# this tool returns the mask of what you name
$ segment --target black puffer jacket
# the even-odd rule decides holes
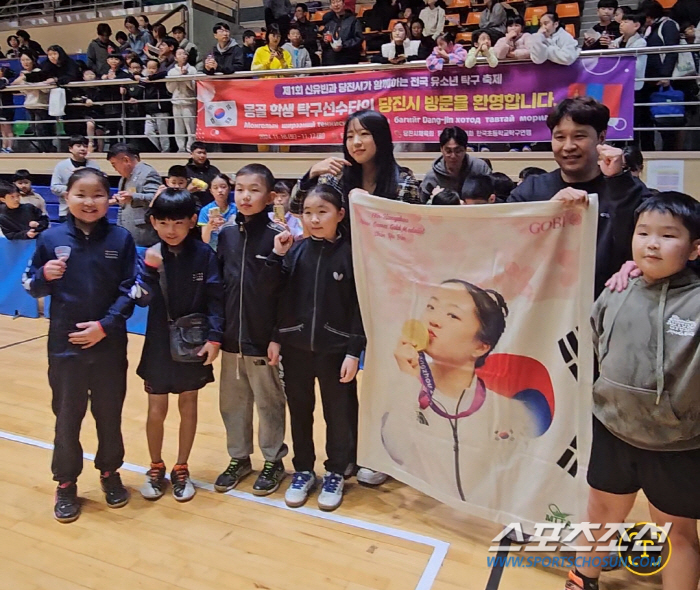
[[[322,44],[323,50],[323,65],[354,64],[359,62],[363,39],[362,25],[353,12],[347,10],[340,18],[332,11],[325,14],[322,21],[324,37],[329,34],[334,40],[339,38],[342,42],[342,47],[340,51],[334,51],[331,45],[324,40]]]
[[[283,345],[313,352],[332,353],[345,353],[358,358],[366,343],[358,302],[354,277],[350,242],[341,233],[334,243],[310,237],[295,243],[284,258],[271,252],[263,272],[263,282],[279,300],[279,319],[276,332],[278,341]]]

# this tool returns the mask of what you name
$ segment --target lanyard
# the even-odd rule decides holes
[[[420,409],[425,409],[429,407],[437,414],[444,418],[454,420],[470,416],[480,409],[484,404],[486,396],[486,391],[483,381],[477,377],[477,381],[475,395],[469,408],[457,414],[450,414],[446,412],[433,401],[433,396],[435,389],[435,384],[431,370],[425,358],[425,353],[418,352],[420,377],[422,387],[418,397]]]

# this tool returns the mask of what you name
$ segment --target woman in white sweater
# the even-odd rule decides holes
[[[408,27],[405,23],[400,21],[394,25],[391,35],[392,39],[390,43],[383,44],[381,47],[381,58],[378,60],[382,63],[402,64],[406,62],[409,57],[417,56],[420,45],[419,41],[410,40]]]
[[[434,38],[435,40],[443,32],[445,24],[445,10],[441,7],[437,6],[437,0],[427,0],[427,7],[420,12],[420,18],[425,25],[423,34]]]

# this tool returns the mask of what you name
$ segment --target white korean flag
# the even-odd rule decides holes
[[[237,107],[235,101],[212,101],[205,105],[205,127],[228,127],[237,125]]]

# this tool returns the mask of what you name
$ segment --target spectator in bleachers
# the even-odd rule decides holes
[[[620,6],[615,10],[614,17],[614,21],[620,24],[624,16],[633,12],[630,6]]]
[[[677,0],[671,9],[670,14],[671,19],[678,23],[690,23],[697,26],[700,22],[700,3],[696,0]]]
[[[621,36],[614,40],[610,45],[610,49],[625,48],[639,48],[647,46],[646,40],[640,34],[643,29],[645,19],[644,15],[636,13],[628,13],[621,18],[620,27]],[[636,58],[636,69],[635,78],[639,79],[636,81],[634,86],[635,92],[635,102],[642,102],[639,92],[644,86],[644,81],[640,78],[644,78],[647,64],[647,55],[638,55]],[[643,110],[648,110],[648,107],[635,107],[635,123],[638,127],[644,120]]]
[[[144,110],[146,114],[145,129],[145,134],[160,152],[165,153],[170,151],[170,138],[168,134],[169,123],[168,118],[172,112],[171,97],[164,83],[145,83],[144,97],[146,101]],[[149,59],[142,74],[142,80],[152,78],[157,74],[160,63],[154,59]]]
[[[119,47],[109,39],[112,34],[112,28],[106,23],[100,23],[97,27],[97,38],[91,41],[87,49],[87,66],[93,70],[99,76],[108,72],[107,57],[113,53],[120,53]]]
[[[137,19],[133,16],[127,16],[124,22],[124,26],[128,33],[128,48],[137,54],[142,59],[147,59],[147,56],[145,52],[146,45],[153,43],[153,39],[150,33],[146,30],[140,29]]]
[[[213,30],[214,36],[217,42],[210,55],[207,56],[204,63],[204,71],[206,74],[213,75],[217,73],[230,74],[244,70],[244,64],[243,51],[236,41],[231,38],[229,24],[220,22],[214,25]]]
[[[454,65],[463,66],[467,56],[467,51],[459,44],[456,45],[454,35],[448,32],[438,36],[437,40],[437,44],[432,53],[426,60],[427,68],[432,72],[437,71],[441,71],[445,65]]]
[[[648,47],[674,46],[680,44],[680,31],[677,23],[665,16],[664,7],[658,2],[654,0],[643,5],[645,11],[647,28],[645,32],[645,39]],[[648,54],[645,77],[650,78],[663,78],[657,82],[645,82],[643,88],[636,93],[635,102],[650,103],[651,95],[660,89],[669,87],[673,76],[673,72],[677,64],[679,54],[674,53],[666,54]],[[678,146],[679,133],[673,132],[668,132],[660,131],[664,151],[674,151]],[[645,132],[638,132],[640,144],[642,151],[651,151],[655,150],[653,130]],[[638,109],[639,118],[635,123],[642,127],[653,127],[655,122],[648,107]],[[673,86],[677,90],[686,90],[690,85],[686,86],[684,81],[676,81]]]
[[[28,82],[40,82],[45,81],[60,86],[64,86],[69,83],[81,79],[79,68],[76,62],[66,54],[65,50],[60,45],[51,45],[47,51],[47,58],[40,66],[41,72],[34,72],[25,76]]]
[[[70,157],[57,163],[52,174],[50,188],[52,193],[56,195],[59,199],[59,221],[64,222],[68,212],[68,207],[65,200],[67,193],[67,184],[70,177],[77,169],[88,167],[90,168],[101,169],[95,161],[87,159],[89,143],[87,137],[80,135],[72,135],[68,142],[68,150]]]
[[[505,9],[500,0],[486,0],[485,3],[486,8],[481,12],[479,24],[479,28],[482,30],[487,30],[497,34],[503,35],[506,31],[507,14]]]
[[[542,174],[546,174],[548,172],[541,168],[529,166],[522,169],[519,174],[518,178],[519,180],[518,185],[522,183],[524,180],[530,176]]]
[[[13,123],[15,116],[15,111],[12,92],[0,92],[0,131],[2,135],[2,146],[0,153],[13,153],[13,140],[14,136],[13,129]],[[0,66],[0,89],[7,87],[12,79],[16,77],[16,73],[12,69],[7,66]]]
[[[264,12],[265,16],[266,30],[269,30],[273,24],[277,25],[283,41],[286,39],[287,34],[293,9],[290,0],[263,0]]]
[[[464,66],[468,68],[475,67],[478,57],[484,57],[490,67],[497,67],[498,63],[498,58],[492,46],[492,38],[490,33],[485,30],[475,31],[472,38],[476,40],[469,51],[465,60]]]
[[[161,24],[157,24],[152,29],[151,34],[153,38],[153,42],[146,45],[144,50],[148,57],[153,57],[160,58],[164,40],[168,36],[165,26]]]
[[[24,49],[33,53],[37,57],[42,56],[47,54],[39,43],[31,39],[30,35],[27,31],[23,30],[17,30],[16,35],[19,39],[19,48],[20,50]]]
[[[36,138],[52,136],[52,124],[45,122],[49,120],[48,107],[50,88],[46,83],[37,83],[31,84],[25,80],[28,73],[40,73],[40,69],[37,65],[35,55],[30,52],[23,51],[20,58],[22,69],[19,75],[12,83],[18,85],[29,85],[37,87],[31,90],[25,89],[19,92],[25,96],[24,107],[32,124],[32,129]],[[45,139],[37,139],[36,143],[41,153],[51,152],[52,145],[50,141]]]
[[[34,239],[49,226],[49,218],[32,204],[21,202],[20,195],[16,186],[5,181],[0,181],[0,202],[4,205],[0,210],[0,229],[5,237],[10,240],[29,239]]]
[[[420,46],[420,41],[409,40],[409,29],[405,22],[399,21],[394,26],[391,35],[391,42],[381,45],[381,58],[379,58],[380,63],[402,64],[406,62],[409,57],[417,57]]]
[[[588,31],[584,32],[584,45],[586,49],[596,50],[607,49],[610,47],[610,43],[620,35],[620,26],[618,22],[614,20],[614,14],[618,7],[618,0],[599,0],[597,7],[599,23],[595,25]]]
[[[311,57],[303,44],[303,40],[301,32],[297,24],[292,24],[289,29],[288,38],[289,36],[289,42],[283,45],[283,50],[286,50],[290,54],[293,68],[309,68],[313,66]]]
[[[40,210],[42,214],[48,216],[45,199],[33,190],[32,185],[32,178],[30,172],[25,169],[18,169],[13,176],[13,182],[19,192],[20,200],[22,204],[28,203],[34,206]]]
[[[15,35],[11,35],[7,37],[7,42],[9,49],[4,56],[9,59],[18,59],[20,55],[19,38]]]
[[[177,40],[172,37],[166,36],[159,44],[159,54],[158,58],[160,63],[158,73],[163,75],[161,76],[165,78],[170,70],[176,65],[175,54],[179,46]],[[153,80],[158,78],[149,78]]]
[[[387,30],[390,20],[398,16],[398,7],[392,4],[391,0],[376,0],[372,8],[366,11],[363,16],[365,27],[373,31],[383,31]]]
[[[103,111],[106,119],[113,119],[110,121],[105,121],[104,125],[106,133],[111,137],[113,143],[115,137],[119,136],[122,132],[122,126],[121,121],[123,116],[122,109],[122,96],[126,94],[125,87],[116,85],[106,85],[100,87],[99,99],[110,104],[103,105]],[[113,54],[108,56],[107,61],[109,69],[106,74],[101,75],[103,80],[108,80],[129,79],[131,75],[123,69],[124,61],[120,54]]]
[[[152,35],[153,27],[150,22],[148,16],[142,13],[136,17],[137,22],[140,29],[146,31]]]
[[[419,18],[414,20],[410,24],[411,39],[420,43],[416,59],[421,60],[425,60],[429,57],[436,45],[436,41],[430,36],[426,36],[423,34],[424,28],[424,22]]]
[[[191,157],[186,164],[188,178],[193,179],[198,179],[206,184],[208,187],[192,194],[202,206],[209,204],[213,201],[213,196],[210,191],[211,182],[217,176],[221,174],[221,171],[211,163],[208,157],[206,146],[203,142],[195,141],[190,145],[190,153]]]
[[[176,65],[168,71],[167,91],[171,92],[175,134],[179,152],[188,152],[195,137],[196,111],[196,85],[194,80],[176,81],[177,76],[192,76],[197,73],[196,68],[188,63],[189,56],[187,51],[182,48],[177,48],[175,57]]]
[[[194,66],[199,71],[201,71],[203,64],[196,45],[188,39],[187,40],[185,28],[177,24],[177,26],[173,27],[170,35],[177,40],[180,48],[184,49],[188,55],[188,64]]]
[[[532,36],[529,32],[524,32],[525,26],[523,18],[518,16],[507,19],[507,31],[505,36],[497,40],[494,49],[495,54],[499,60],[508,59],[530,59],[530,50],[532,42]]]
[[[153,167],[141,161],[137,150],[124,142],[112,145],[106,157],[117,173],[122,177],[119,184],[119,189],[114,198],[119,205],[118,224],[128,230],[132,235],[137,246],[149,247],[157,242],[157,235],[145,214],[161,183],[161,177]]]
[[[443,33],[445,22],[445,9],[437,5],[437,0],[427,0],[427,6],[420,11],[419,19],[423,22],[424,26],[423,34],[437,40],[439,36]]]
[[[139,84],[124,85],[124,105],[126,141],[140,149],[144,147],[147,142],[144,137],[145,133],[145,106],[144,102],[145,94],[145,89],[143,85]],[[130,63],[128,73],[133,80],[139,81],[142,74],[143,67],[139,59],[137,58]]]
[[[554,12],[548,12],[541,16],[539,31],[533,35],[531,46],[531,58],[534,63],[539,64],[549,61],[562,65],[572,65],[578,57],[580,52],[577,41],[570,33],[560,26],[558,15]]]
[[[421,186],[421,194],[422,202],[426,203],[436,187],[454,190],[461,193],[462,187],[466,179],[475,176],[491,174],[491,169],[483,160],[467,155],[468,135],[461,127],[454,126],[443,129],[439,138],[441,154],[433,163],[431,169],[425,176]]]
[[[246,30],[243,34],[242,38],[243,44],[243,48],[244,70],[250,72],[257,46],[256,43],[256,34],[251,30]]]
[[[102,137],[104,134],[104,123],[100,120],[104,118],[104,110],[102,105],[95,104],[101,101],[102,94],[101,89],[97,86],[91,86],[78,88],[71,92],[71,99],[74,104],[79,104],[84,105],[82,112],[82,117],[85,122],[86,134],[90,141],[90,147],[94,148],[95,137]],[[92,82],[97,79],[96,73],[91,68],[86,68],[83,72],[83,81]],[[97,139],[97,147],[98,151],[102,151],[105,142],[101,139]]]
[[[311,58],[313,67],[321,64],[318,54],[318,31],[316,25],[308,20],[308,8],[306,4],[302,3],[296,3],[294,14],[295,18],[294,21],[300,29],[303,39],[303,43]]]
[[[331,0],[330,6],[331,10],[323,16],[322,23],[324,28],[322,45],[323,55],[322,61],[323,65],[343,65],[359,63],[361,55],[362,45],[364,39],[361,24],[353,12],[345,8],[345,0]]]
[[[461,188],[461,199],[465,205],[475,205],[492,204],[497,202],[496,188],[494,180],[491,175],[480,175],[466,178]],[[506,194],[507,199],[510,193]]]
[[[547,125],[552,133],[552,151],[559,168],[546,174],[530,176],[511,193],[508,202],[525,202],[555,200],[572,204],[585,203],[591,194],[598,194],[599,214],[595,277],[595,297],[603,291],[605,282],[631,257],[630,246],[634,229],[634,213],[639,204],[649,196],[649,191],[640,181],[625,171],[622,150],[604,144],[611,114],[608,107],[589,97],[565,98],[548,114]]]
[[[128,37],[126,33],[122,31],[118,31],[115,36],[115,41],[119,48],[119,52],[122,53],[126,52],[128,49]]]
[[[282,38],[279,27],[273,23],[268,27],[265,35],[266,41],[266,45],[261,46],[256,50],[251,68],[251,71],[259,71],[285,69],[292,67],[292,59],[290,53],[281,47],[281,42]],[[268,78],[273,76],[264,76]]]

